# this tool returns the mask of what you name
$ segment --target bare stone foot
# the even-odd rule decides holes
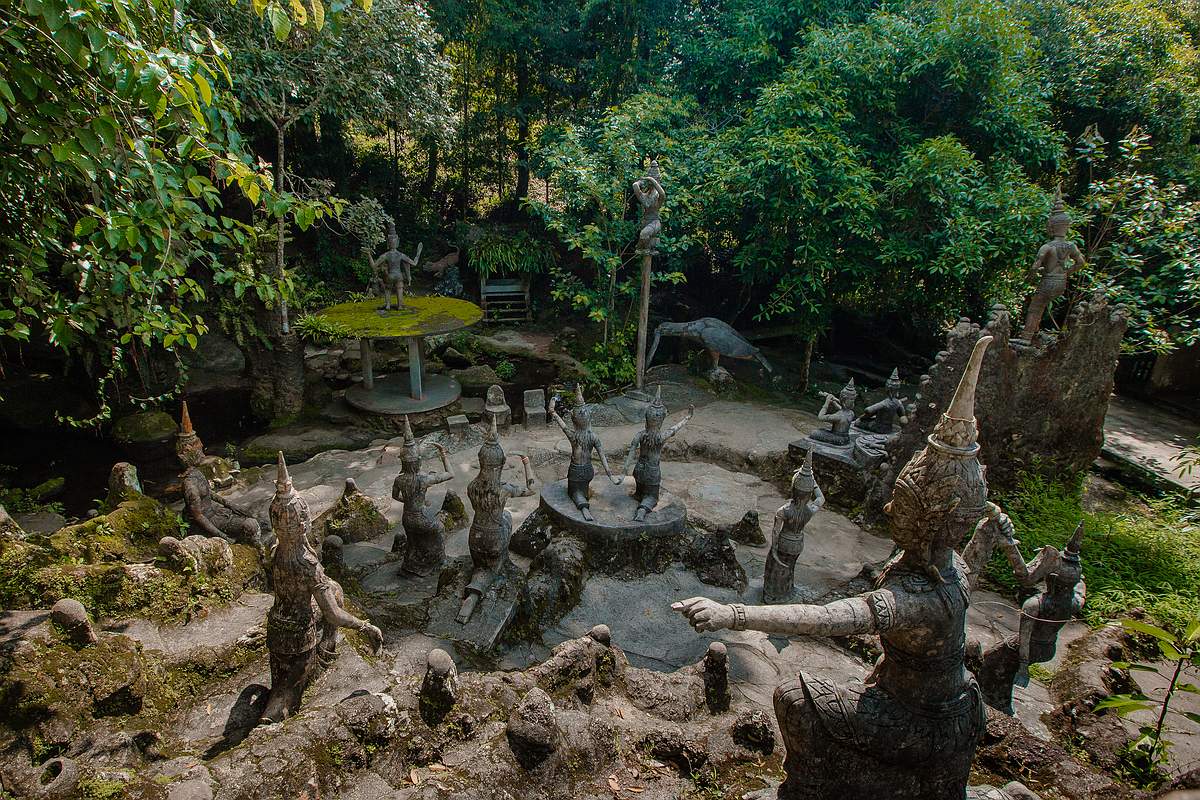
[[[581,515],[585,521],[594,521],[594,518],[587,506],[585,506],[580,508]]]

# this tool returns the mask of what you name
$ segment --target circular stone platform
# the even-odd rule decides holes
[[[643,537],[659,538],[680,535],[686,531],[687,516],[684,506],[666,491],[661,492],[659,502],[642,523],[632,519],[638,505],[632,496],[635,480],[627,476],[621,486],[615,486],[601,473],[591,482],[590,510],[595,519],[587,522],[567,495],[565,479],[546,484],[541,492],[540,507],[554,524],[601,543],[608,544],[637,541]]]
[[[362,338],[408,338],[449,333],[475,324],[482,319],[483,309],[469,301],[439,296],[419,296],[406,294],[403,308],[382,311],[383,298],[376,298],[339,304],[323,310],[318,314],[331,322],[343,325],[351,336]]]
[[[423,379],[423,395],[419,400],[411,396],[411,381],[409,373],[405,372],[375,378],[371,390],[360,382],[346,390],[345,399],[351,406],[373,414],[386,415],[399,415],[414,414],[441,408],[457,401],[461,396],[461,386],[455,378],[441,375],[425,375]]]

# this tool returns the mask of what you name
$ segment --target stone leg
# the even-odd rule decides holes
[[[266,705],[260,724],[269,724],[281,722],[285,719],[296,714],[299,710],[303,693],[318,668],[319,660],[316,647],[299,654],[270,655],[271,686]]]
[[[1024,328],[1020,334],[1020,338],[1027,341],[1031,341],[1038,331],[1047,308],[1052,298],[1051,298],[1038,291],[1031,299],[1027,313]]]
[[[794,577],[795,565],[799,555],[799,550],[794,554],[782,553],[777,543],[773,543],[767,558],[764,573],[763,600],[764,604],[785,604],[791,602],[794,589]]]
[[[639,505],[635,513],[635,520],[641,521],[645,519],[646,515],[654,509],[659,501],[661,489],[661,483],[649,483],[636,480],[635,475],[635,487],[634,498]]]
[[[573,464],[568,468],[567,483],[567,494],[578,509],[585,520],[591,520],[590,505],[590,484],[596,473],[591,463],[580,465]]]
[[[443,563],[445,556],[444,527],[440,521],[435,518],[416,521],[405,520],[404,525],[407,535],[407,547],[403,567],[404,572],[419,576],[429,575]]]
[[[1012,702],[1013,685],[1019,666],[1019,645],[1016,637],[1009,637],[984,652],[978,664],[971,666],[981,690],[984,702],[989,706],[1010,716],[1014,713]]]

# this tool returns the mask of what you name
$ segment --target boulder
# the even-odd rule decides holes
[[[492,385],[497,384],[501,381],[493,368],[487,365],[481,364],[462,369],[452,370],[450,375],[458,380],[463,389],[464,393],[480,395],[484,393]]]
[[[326,534],[338,536],[344,543],[357,543],[373,540],[383,535],[389,527],[387,520],[373,501],[359,490],[353,478],[346,478],[344,493],[327,515],[325,527]]]
[[[525,770],[532,770],[538,767],[557,751],[562,741],[562,733],[555,716],[555,707],[550,697],[541,688],[533,687],[509,716],[506,728],[507,741],[517,761]]]
[[[60,629],[67,641],[75,647],[83,647],[94,644],[99,640],[85,608],[79,601],[71,598],[65,598],[55,603],[51,611],[51,620]]]
[[[179,429],[175,420],[167,413],[155,410],[139,412],[123,417],[114,424],[112,434],[114,441],[138,460],[157,457],[164,448],[169,452]]]
[[[473,365],[473,360],[452,347],[447,347],[441,354],[441,359],[446,366],[451,369],[467,369]]]

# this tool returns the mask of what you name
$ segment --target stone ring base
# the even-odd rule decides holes
[[[424,375],[423,380],[423,394],[421,398],[412,398],[410,376],[406,371],[394,374],[375,378],[373,388],[367,389],[361,382],[347,389],[345,397],[348,404],[358,409],[372,414],[389,415],[413,414],[442,408],[456,402],[461,396],[462,390],[458,381],[452,377],[441,375]]]
[[[648,513],[644,521],[633,520],[638,505],[632,496],[635,481],[627,476],[621,486],[615,486],[601,473],[591,482],[590,510],[595,519],[591,521],[585,520],[567,494],[566,481],[562,480],[545,485],[541,493],[540,507],[554,526],[579,535],[591,544],[602,546],[631,543],[648,539],[672,537],[684,534],[687,526],[686,510],[682,504],[666,491],[660,492],[660,499],[654,510]]]

